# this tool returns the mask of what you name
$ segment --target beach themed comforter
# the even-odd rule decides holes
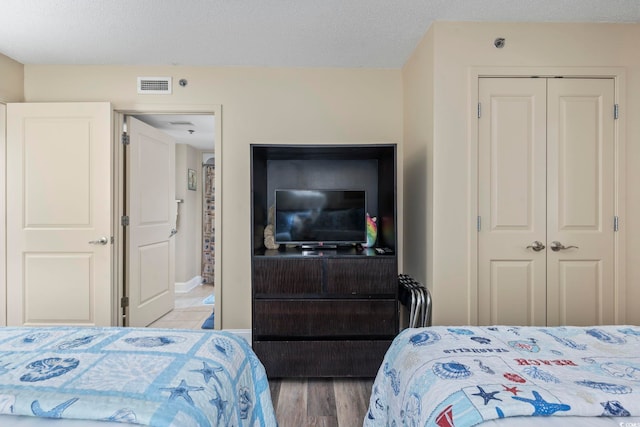
[[[397,336],[386,355],[373,385],[369,409],[364,421],[364,427],[387,426],[472,426],[487,420],[520,416],[543,416],[636,417],[640,415],[640,327],[630,326],[560,327],[528,327],[497,326],[493,327],[438,327],[407,329]]]
[[[138,328],[102,328],[68,327],[36,328],[0,328],[0,413],[42,417],[87,419],[157,426],[276,426],[267,378],[263,367],[245,340],[230,333],[209,331]]]

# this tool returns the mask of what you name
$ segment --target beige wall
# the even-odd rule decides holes
[[[26,65],[25,70],[25,97],[27,101],[110,101],[116,109],[128,109],[140,105],[177,105],[218,104],[222,106],[222,147],[221,160],[223,200],[220,207],[223,221],[222,242],[216,242],[222,258],[222,329],[249,328],[251,324],[250,273],[250,197],[249,144],[254,143],[400,143],[402,138],[402,94],[400,70],[336,69],[161,67],[93,66],[46,66]],[[174,80],[173,95],[136,95],[136,76],[172,76]],[[183,88],[176,84],[182,77],[190,82]],[[399,191],[403,187],[400,178]]]
[[[176,198],[184,201],[179,205],[178,232],[176,236],[175,282],[187,282],[200,274],[200,252],[199,252],[201,236],[202,188],[202,163],[200,151],[186,144],[176,144]],[[189,190],[187,184],[188,169],[195,170],[197,175],[197,183],[196,191]]]
[[[406,235],[404,242],[404,273],[427,285],[433,293],[431,276],[433,271],[430,267],[430,261],[427,255],[433,252],[431,235],[433,235],[433,205],[432,201],[433,191],[433,139],[434,125],[433,121],[434,75],[434,39],[430,29],[402,70],[403,84],[404,124],[403,146],[404,158],[404,186],[405,190],[404,205],[404,224]]]
[[[23,91],[23,77],[24,65],[4,55],[0,54],[0,102],[18,102],[22,101],[24,96]]]
[[[434,324],[476,323],[471,306],[473,263],[468,247],[475,229],[470,196],[476,178],[470,175],[472,119],[470,71],[476,67],[504,67],[505,72],[516,67],[624,67],[626,77],[623,110],[624,125],[621,133],[626,136],[626,212],[621,212],[621,227],[625,231],[626,319],[626,323],[640,323],[640,311],[633,304],[640,299],[640,185],[640,143],[640,121],[632,119],[640,115],[640,57],[637,53],[640,25],[568,24],[434,23],[402,70],[384,70],[88,66],[24,66],[24,96],[27,101],[111,101],[116,109],[147,105],[222,105],[222,140],[223,240],[218,243],[222,254],[223,328],[250,328],[250,297],[249,144],[262,142],[335,143],[406,142],[399,146],[400,165],[399,214],[406,219],[404,245],[404,267],[405,271],[428,283],[434,294]],[[136,95],[136,76],[174,76],[174,94],[167,96]],[[0,56],[0,97],[12,90],[20,76],[19,65]],[[495,37],[506,37],[505,49],[493,48]],[[187,78],[190,84],[183,89],[175,84],[179,78]],[[407,181],[403,216],[402,176]],[[10,84],[4,77],[4,67],[10,66]]]
[[[626,90],[620,94],[622,119],[619,123],[621,136],[626,135],[626,165],[626,193],[621,194],[626,204],[626,212],[620,212],[622,228],[626,237],[625,253],[626,300],[626,323],[640,324],[640,310],[636,307],[640,297],[640,186],[635,185],[640,178],[640,121],[633,119],[640,115],[640,57],[637,46],[640,35],[640,25],[583,24],[436,23],[405,67],[403,75],[422,73],[429,77],[430,63],[416,59],[421,55],[430,55],[433,44],[433,126],[432,179],[427,183],[433,193],[433,200],[426,199],[427,213],[432,212],[432,233],[427,240],[434,249],[429,252],[423,251],[423,260],[429,267],[430,283],[434,291],[434,324],[462,324],[476,322],[472,305],[474,261],[469,250],[475,231],[475,218],[470,215],[473,208],[470,196],[477,183],[469,171],[473,169],[472,158],[475,94],[471,93],[473,69],[480,67],[500,68],[504,73],[523,68],[533,69],[537,67],[573,69],[579,74],[579,67],[624,67]],[[430,115],[428,103],[417,103],[406,107],[419,109],[421,114],[404,112],[409,127],[416,128],[420,126],[414,122]],[[410,79],[405,82],[405,94],[423,84]],[[506,37],[506,47],[497,50],[492,43],[496,37]],[[408,242],[413,234],[406,228],[406,247],[419,247],[420,242]],[[418,270],[415,260],[407,256],[404,268]],[[417,130],[410,137],[415,140],[405,147],[420,141]]]

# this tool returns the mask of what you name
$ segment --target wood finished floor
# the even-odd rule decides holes
[[[368,407],[373,379],[321,378],[311,378],[307,379],[269,379],[272,400],[279,427],[351,427],[362,426]],[[213,286],[204,284],[187,293],[176,294],[175,309],[148,326],[158,328],[193,329],[200,329],[203,322],[212,312],[214,306],[201,304],[203,300],[213,293]]]
[[[373,379],[327,378],[309,378],[307,379],[269,379],[273,405],[276,413],[276,418],[280,427],[349,427],[362,426],[368,408]]]

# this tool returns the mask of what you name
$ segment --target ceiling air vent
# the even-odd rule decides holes
[[[172,77],[137,77],[137,90],[138,94],[172,94]]]

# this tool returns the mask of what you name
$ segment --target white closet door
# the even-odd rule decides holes
[[[548,187],[547,200],[548,208],[547,253],[548,263],[547,286],[547,324],[552,325],[581,325],[610,324],[614,322],[614,121],[613,115],[614,95],[614,83],[612,79],[548,79]],[[576,248],[553,250],[555,240],[565,247],[576,246]]]
[[[479,268],[478,286],[479,324],[545,325],[546,320],[546,266],[545,249],[537,251],[527,246],[535,246],[534,241],[546,246],[546,118],[546,84],[544,79],[516,78],[482,78],[479,85],[482,116],[479,122],[479,213],[481,225],[478,242]]]
[[[612,323],[614,319],[614,282],[613,221],[614,215],[613,112],[614,96],[613,79],[481,78],[479,84],[479,97],[482,107],[482,116],[479,121],[479,212],[481,227],[478,237],[478,308],[480,324],[549,325],[586,325]]]

